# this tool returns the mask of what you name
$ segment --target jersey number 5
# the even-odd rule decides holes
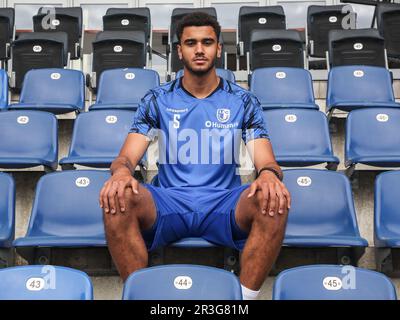
[[[180,117],[180,115],[178,114],[174,114],[173,126],[176,130],[177,129],[180,127],[180,121],[179,123]]]

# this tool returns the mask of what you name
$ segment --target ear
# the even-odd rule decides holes
[[[221,58],[222,52],[222,45],[219,41],[217,47],[217,58]]]
[[[178,56],[181,61],[183,57],[182,52],[181,45],[179,44],[178,43],[177,48]]]

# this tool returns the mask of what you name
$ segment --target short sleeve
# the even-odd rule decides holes
[[[158,109],[157,105],[156,98],[153,93],[150,92],[142,99],[135,114],[132,126],[131,125],[130,133],[139,133],[151,137],[152,134],[149,132],[153,129],[159,129]]]
[[[244,109],[244,118],[242,130],[242,137],[246,145],[250,141],[254,139],[265,138],[269,138],[267,129],[263,115],[262,108],[257,98],[253,95],[249,95],[245,102]]]

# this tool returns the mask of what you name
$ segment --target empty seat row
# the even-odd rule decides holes
[[[100,190],[111,174],[107,171],[83,170],[51,173],[41,177],[37,185],[36,191],[28,228],[25,236],[17,239],[12,243],[19,254],[30,262],[36,247],[65,248],[106,247],[106,241],[104,231],[102,212],[98,202],[98,197]],[[346,176],[337,172],[311,169],[285,170],[285,184],[292,195],[292,206],[285,237],[284,245],[290,247],[316,248],[325,247],[345,247],[354,251],[354,264],[359,260],[368,242],[360,236],[357,224],[350,183]]]

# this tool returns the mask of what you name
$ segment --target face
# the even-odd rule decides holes
[[[185,27],[182,35],[180,45],[178,45],[178,54],[186,69],[193,74],[200,75],[208,73],[210,70],[214,68],[216,59],[221,56],[221,46],[218,42],[216,34],[211,26],[192,26],[188,27]]]

